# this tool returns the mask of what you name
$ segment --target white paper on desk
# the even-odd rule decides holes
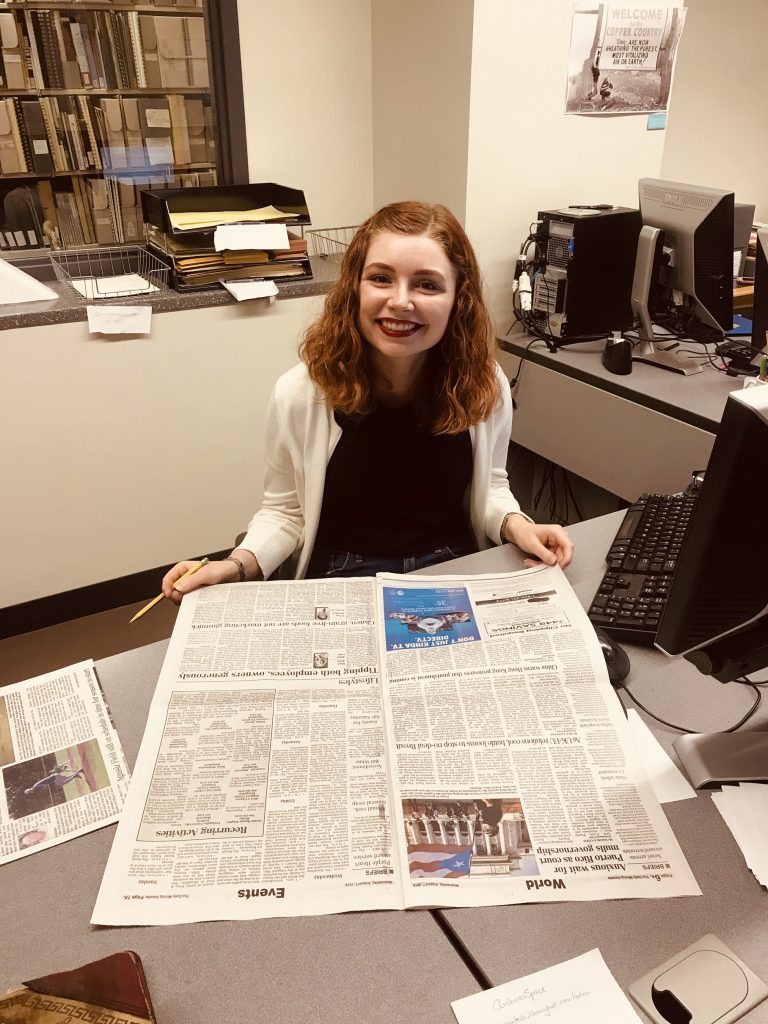
[[[145,294],[159,290],[156,286],[148,282],[146,278],[136,273],[101,277],[89,277],[71,280],[72,287],[87,299],[106,298]]]
[[[28,302],[57,300],[60,296],[49,287],[5,260],[0,259],[0,305],[8,305]]]
[[[722,791],[712,793],[712,800],[732,833],[745,859],[747,865],[762,885],[768,887],[768,787],[759,783],[744,783],[734,786],[723,786]]]
[[[151,334],[151,323],[152,307],[148,305],[142,306],[104,305],[106,306],[86,306],[90,333],[111,334]]]
[[[214,233],[214,248],[218,251],[228,250],[275,249],[289,249],[288,231],[285,224],[269,223],[254,223],[252,224],[238,224],[226,225],[217,227]]]
[[[263,298],[269,298],[271,302],[278,293],[278,288],[273,280],[235,281],[222,280],[220,283],[239,301]]]
[[[632,708],[626,714],[634,748],[638,758],[645,770],[654,793],[660,804],[697,797],[696,792],[661,746],[639,714]]]
[[[545,1021],[549,1024],[595,1024],[605,1022],[613,1024],[639,1024],[640,1019],[607,967],[599,949],[595,949],[565,962],[491,989],[453,1002],[452,1007],[459,1024],[521,1024],[528,1021]]]

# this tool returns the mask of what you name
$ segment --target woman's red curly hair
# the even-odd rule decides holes
[[[421,420],[435,434],[456,434],[487,418],[500,398],[491,347],[493,332],[491,320],[483,300],[479,267],[469,239],[454,215],[445,206],[411,201],[388,204],[369,218],[357,231],[343,257],[339,278],[326,297],[323,313],[307,330],[299,350],[312,379],[335,411],[354,416],[366,415],[374,404],[374,379],[369,346],[359,329],[359,285],[371,240],[378,232],[387,231],[410,235],[426,235],[441,245],[457,274],[455,303],[442,341],[428,352],[413,401]]]

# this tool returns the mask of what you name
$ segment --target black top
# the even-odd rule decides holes
[[[336,412],[335,418],[343,432],[328,464],[316,544],[329,550],[392,557],[424,555],[444,545],[469,540],[471,536],[465,512],[465,497],[472,478],[472,447],[468,430],[456,435],[434,435],[417,423],[411,406],[396,408],[378,405],[364,418],[351,418]]]

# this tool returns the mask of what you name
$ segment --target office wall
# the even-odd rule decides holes
[[[564,115],[573,0],[484,0],[475,4],[470,109],[466,227],[478,251],[499,333],[505,332],[512,321],[511,285],[515,255],[538,211],[572,203],[606,202],[637,207],[637,179],[644,175],[659,176],[664,142],[664,131],[647,132],[645,116],[596,117]]]
[[[107,340],[88,336],[86,323],[0,331],[0,379],[5,382],[0,410],[0,463],[2,467],[0,608],[228,547],[261,502],[266,404],[276,376],[296,363],[296,339],[318,312],[322,296],[154,315],[151,337]]]
[[[250,181],[273,181],[304,189],[315,227],[344,225],[361,221],[372,209],[371,0],[292,0],[288,3],[276,3],[272,0],[238,0]]]
[[[373,57],[373,159],[374,209],[393,201],[410,198],[445,203],[462,222],[465,216],[473,10],[476,5],[468,0],[424,0],[416,5],[410,0],[373,0],[372,35]]]
[[[668,121],[661,173],[664,178],[735,190],[737,201],[756,203],[756,219],[768,222],[768,134],[765,130],[765,98],[768,93],[768,62],[765,55],[765,42],[768,37],[768,4],[763,0],[742,0],[724,13],[722,0],[688,0],[686,23],[680,46],[674,86],[674,101]]]

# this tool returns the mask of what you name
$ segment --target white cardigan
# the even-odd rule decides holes
[[[263,505],[251,521],[244,539],[240,545],[254,554],[265,577],[270,576],[288,557],[295,556],[295,578],[304,578],[319,524],[327,464],[342,433],[332,411],[309,377],[303,362],[278,378],[269,403],[266,430],[266,456]],[[502,521],[507,512],[520,512],[520,507],[509,488],[506,465],[512,418],[512,404],[509,385],[500,367],[495,365],[501,399],[488,419],[470,428],[473,456],[473,469],[469,505],[471,527],[479,549],[499,544]]]

